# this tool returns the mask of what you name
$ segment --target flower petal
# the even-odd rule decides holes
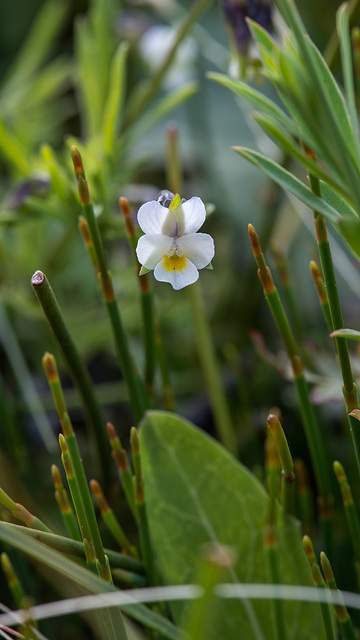
[[[169,253],[173,242],[173,238],[157,233],[152,233],[140,237],[136,249],[136,253],[140,264],[149,269],[154,269],[161,259]]]
[[[214,256],[215,251],[213,238],[209,234],[199,233],[191,233],[178,238],[177,243],[181,253],[185,255],[199,270],[205,267],[210,263]]]
[[[164,267],[164,260],[161,260],[156,266],[154,272],[154,276],[158,281],[170,283],[174,290],[178,290],[194,283],[198,279],[199,275],[198,271],[194,264],[185,257],[186,266],[180,270],[169,270]]]
[[[178,226],[177,236],[179,237],[185,234],[195,233],[204,223],[206,216],[205,206],[200,197],[194,196],[175,209],[174,214]]]
[[[137,217],[139,225],[143,232],[147,234],[162,234],[170,236],[175,236],[177,232],[177,224],[173,212],[156,201],[149,201],[141,206],[138,212]]]

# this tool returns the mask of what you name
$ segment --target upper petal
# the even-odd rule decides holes
[[[147,234],[162,234],[170,236],[175,236],[177,232],[177,227],[175,218],[173,212],[156,201],[149,201],[141,206],[138,212],[137,217],[139,225],[143,232]]]
[[[177,224],[178,230],[177,235],[181,236],[185,234],[195,233],[204,223],[206,216],[205,206],[200,197],[194,196],[175,209],[174,214]]]
[[[205,267],[210,263],[214,256],[215,250],[213,238],[209,234],[199,233],[191,233],[178,238],[177,243],[180,250],[185,256],[190,259],[199,270]]]
[[[194,283],[199,277],[198,270],[192,262],[186,258],[186,263],[184,268],[180,270],[169,270],[164,267],[164,262],[162,259],[156,266],[154,272],[154,276],[158,281],[170,283],[176,291]]]
[[[173,238],[157,233],[152,233],[140,237],[136,248],[136,252],[139,262],[148,269],[154,269],[155,267],[163,257],[169,253],[173,242]]]

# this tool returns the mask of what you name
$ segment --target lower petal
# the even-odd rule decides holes
[[[179,290],[196,282],[199,277],[198,271],[194,264],[185,257],[185,266],[181,269],[168,269],[168,263],[164,267],[164,259],[157,264],[154,271],[154,275],[157,280],[161,282],[166,282],[170,283],[174,290]]]

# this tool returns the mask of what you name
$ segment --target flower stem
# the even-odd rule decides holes
[[[222,382],[218,367],[213,340],[201,293],[200,284],[197,283],[188,287],[189,299],[195,326],[196,340],[200,362],[205,380],[210,401],[212,408],[217,434],[221,443],[233,454],[237,455],[237,446],[234,427],[232,423],[229,410],[223,389]]]

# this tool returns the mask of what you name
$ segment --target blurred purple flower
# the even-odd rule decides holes
[[[269,32],[272,32],[272,0],[223,0],[222,3],[227,22],[234,36],[238,51],[242,54],[246,53],[250,40],[250,32],[246,20],[247,17],[251,18]]]

